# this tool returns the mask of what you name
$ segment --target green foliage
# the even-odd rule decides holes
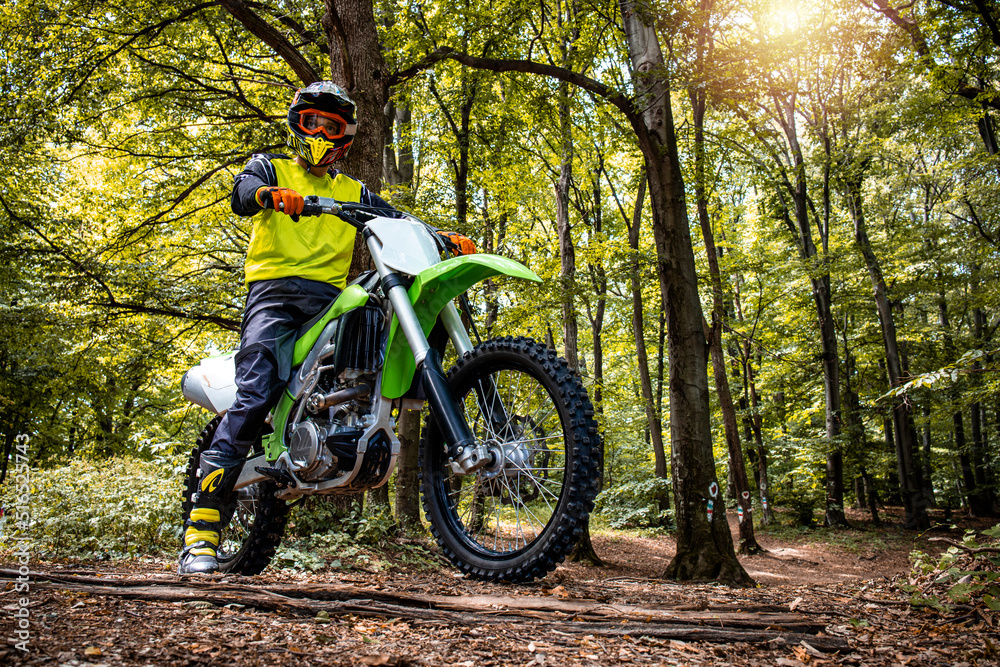
[[[291,515],[286,533],[293,536],[304,537],[328,534],[347,537],[352,541],[363,545],[376,546],[395,534],[395,521],[389,506],[368,504],[361,509],[353,503],[345,509],[321,497],[307,497],[303,503],[296,506]]]
[[[144,461],[127,457],[115,457],[105,460],[77,459],[63,466],[32,472],[30,497],[32,553],[42,556],[76,556],[92,558],[117,558],[175,550],[180,542],[181,478],[175,461]],[[14,485],[9,484],[0,489],[0,501],[5,507],[13,504]],[[0,538],[0,550],[13,547],[13,534],[6,530]]]
[[[966,532],[960,543],[954,544],[939,556],[933,556],[921,551],[911,553],[912,570],[908,584],[902,588],[912,594],[911,603],[915,606],[926,606],[941,611],[951,611],[951,604],[983,605],[992,611],[1000,610],[1000,524],[979,534],[971,530]]]
[[[953,415],[976,401],[994,411],[1000,391],[994,336],[1000,293],[989,288],[1000,276],[1000,158],[986,150],[978,128],[996,114],[993,89],[972,100],[954,92],[997,80],[997,51],[977,13],[955,3],[915,3],[903,12],[928,39],[933,57],[915,57],[911,36],[860,3],[745,3],[725,1],[713,4],[710,44],[696,46],[701,14],[690,1],[650,6],[670,54],[672,85],[706,93],[707,177],[694,183],[692,114],[684,94],[673,97],[688,200],[703,186],[716,242],[726,309],[723,337],[740,418],[760,415],[771,480],[770,500],[809,516],[824,503],[824,460],[833,447],[843,451],[848,480],[865,466],[886,499],[897,462],[885,435],[888,395],[906,394],[929,438],[933,486],[939,500],[958,506],[953,462],[972,453],[953,446]],[[131,453],[142,441],[191,444],[205,416],[179,398],[178,379],[198,358],[235,345],[243,298],[242,261],[253,223],[232,215],[226,204],[233,176],[252,152],[282,150],[280,119],[296,79],[288,65],[221,6],[163,2],[12,0],[0,10],[1,167],[0,206],[0,447],[20,433],[33,433],[33,463],[45,467],[82,455],[98,459]],[[496,280],[473,289],[473,318],[484,335],[529,334],[563,349],[561,304],[572,294],[580,330],[581,374],[596,400],[606,448],[601,513],[614,525],[660,525],[646,412],[638,379],[637,348],[650,354],[654,417],[667,422],[669,368],[648,202],[638,210],[638,252],[629,249],[628,230],[644,174],[634,135],[604,102],[544,77],[480,72],[446,60],[400,81],[392,91],[398,111],[393,150],[410,152],[415,162],[411,181],[394,185],[388,196],[435,224],[465,232],[483,249],[522,260],[545,279],[541,286]],[[628,96],[630,64],[615,2],[557,5],[503,0],[482,5],[380,2],[374,4],[389,75],[412,67],[439,45],[492,58],[530,58],[590,76]],[[849,182],[859,182],[871,249],[880,262],[910,377],[891,389],[880,366],[886,355],[870,277],[855,240]],[[324,76],[331,72],[322,3],[263,1],[246,5]],[[828,439],[813,280],[828,280],[838,341],[842,434]],[[570,222],[577,272],[563,277],[552,194],[565,156],[572,155]],[[313,507],[297,510],[293,528],[302,536],[324,533],[335,522],[366,544],[379,539],[384,518],[327,516]],[[788,188],[798,177],[808,197],[806,227],[826,234],[811,260],[801,256]],[[644,330],[633,333],[630,272],[637,257]],[[711,302],[704,246],[693,228],[704,305]],[[1000,452],[993,427],[979,469],[996,471]],[[718,407],[712,415],[719,471],[726,465]]]
[[[596,499],[595,512],[612,527],[617,529],[632,528],[670,528],[673,524],[673,510],[659,510],[659,499],[670,493],[670,485],[668,480],[651,477],[645,480],[623,483],[602,491]]]
[[[294,508],[286,534],[271,567],[311,571],[349,567],[359,567],[367,569],[386,569],[397,563],[403,563],[421,566],[435,566],[440,563],[429,547],[419,542],[396,540],[396,525],[390,509],[385,506],[368,506],[363,511],[354,506],[347,510],[335,508],[332,503],[313,500]]]

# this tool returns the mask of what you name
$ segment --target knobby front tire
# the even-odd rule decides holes
[[[448,559],[464,572],[476,578],[516,582],[536,579],[553,570],[579,541],[599,487],[600,439],[592,405],[580,380],[555,351],[524,337],[488,340],[472,349],[448,373],[448,381],[476,439],[503,453],[502,462],[469,475],[456,475],[449,466],[446,445],[432,413],[420,444],[421,489],[424,509],[433,533]]]
[[[281,541],[287,520],[289,508],[285,501],[276,498],[274,494],[277,489],[273,482],[266,481],[237,490],[237,504],[229,525],[222,531],[218,551],[219,572],[251,576],[258,574],[267,567]],[[200,455],[211,443],[222,415],[216,417],[203,429],[189,458],[185,480],[185,486],[182,507],[184,521],[189,516],[192,505],[192,497],[199,487],[200,477]],[[252,457],[260,451],[251,451]]]

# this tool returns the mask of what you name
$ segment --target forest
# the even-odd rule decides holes
[[[517,259],[543,278],[542,284],[490,279],[470,292],[472,322],[483,337],[527,335],[559,351],[587,387],[603,441],[602,481],[590,529],[673,535],[677,552],[657,575],[672,580],[754,584],[734,555],[760,553],[757,531],[786,523],[848,531],[857,524],[897,523],[912,536],[963,517],[991,526],[1000,502],[1000,341],[1000,186],[1000,7],[990,0],[492,0],[486,3],[395,0],[12,0],[0,6],[0,257],[0,499],[12,503],[18,449],[28,443],[36,485],[34,536],[52,557],[172,551],[180,534],[180,471],[210,414],[181,397],[180,376],[201,359],[236,348],[245,294],[243,263],[253,224],[229,209],[233,178],[254,154],[286,152],[283,123],[293,91],[315,80],[331,79],[346,87],[358,105],[359,135],[342,168],[395,206],[472,239],[481,251]],[[397,526],[422,534],[413,496],[414,454],[383,490],[355,503],[352,535]],[[315,506],[296,523],[306,535],[335,510]],[[600,561],[588,535],[573,557]],[[413,429],[416,415],[400,415],[401,429]],[[713,520],[709,488],[721,488]]]

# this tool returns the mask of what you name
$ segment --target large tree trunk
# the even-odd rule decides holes
[[[691,240],[665,66],[653,22],[633,0],[622,0],[621,8],[640,108],[644,111],[633,123],[647,170],[662,300],[667,324],[673,479],[677,520],[677,553],[663,574],[669,578],[687,580],[715,580],[736,585],[752,585],[753,581],[737,560],[719,489],[712,449],[704,319],[697,284],[697,274]]]
[[[334,166],[361,181],[373,192],[378,193],[381,189],[385,135],[384,115],[389,93],[386,83],[388,75],[377,33],[371,0],[325,0],[326,12],[322,19],[322,26],[326,32],[332,79],[345,88],[357,105],[358,132],[347,157]],[[354,277],[369,267],[370,257],[363,238],[359,233],[356,237],[349,277]]]
[[[873,288],[876,308],[881,329],[890,390],[898,387],[904,382],[895,324],[888,292],[879,261],[873,250],[868,236],[863,207],[861,174],[856,174],[846,179],[849,206],[854,223],[856,244],[867,266]],[[911,404],[895,396],[891,403],[893,420],[896,436],[895,441],[898,473],[905,514],[905,526],[910,529],[925,530],[931,526],[927,512],[928,500],[924,495],[924,486],[922,473],[916,453],[916,435],[913,425]]]

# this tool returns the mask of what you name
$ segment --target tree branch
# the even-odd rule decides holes
[[[618,91],[596,80],[566,68],[527,60],[485,58],[459,52],[450,47],[440,47],[410,67],[393,74],[389,79],[389,85],[394,85],[406,80],[431,67],[442,60],[450,59],[471,68],[496,72],[519,72],[554,78],[577,86],[607,101],[619,109],[634,125],[637,120],[641,123],[632,99]]]
[[[259,38],[274,50],[276,54],[286,62],[305,85],[321,79],[320,75],[285,36],[252,10],[243,0],[219,0],[219,4],[223,7],[235,18],[252,34]]]

